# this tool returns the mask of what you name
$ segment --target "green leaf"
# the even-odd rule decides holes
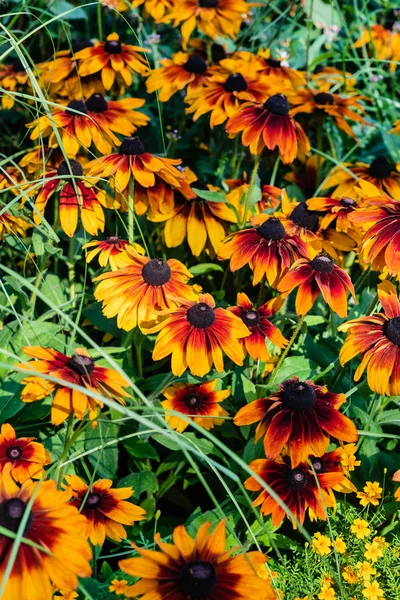
[[[377,415],[375,422],[381,425],[385,424],[388,425],[393,425],[400,426],[400,409],[395,409],[391,410],[386,410]]]
[[[40,290],[48,299],[52,305],[59,307],[63,305],[67,302],[67,298],[64,292],[63,285],[60,278],[56,275],[52,273],[48,273],[43,280]]]
[[[216,271],[223,272],[224,270],[221,265],[217,264],[207,263],[200,263],[189,268],[189,271],[195,276],[205,274]]]
[[[147,458],[157,460],[161,459],[156,451],[149,443],[142,440],[136,437],[137,438],[130,438],[122,441],[122,444],[127,451],[132,456],[136,458]]]
[[[274,380],[274,383],[280,383],[295,376],[299,377],[300,381],[309,378],[311,374],[311,366],[310,362],[306,357],[302,356],[293,356],[285,359],[282,364]]]
[[[85,450],[91,450],[96,449],[94,452],[88,455],[88,459],[93,468],[97,469],[96,473],[100,477],[113,479],[116,474],[118,466],[118,448],[117,444],[119,429],[118,425],[105,421],[99,421],[96,429],[87,429],[85,435]],[[105,444],[112,441],[116,443],[105,446]]]
[[[154,473],[150,471],[144,471],[136,473],[132,473],[118,481],[118,487],[127,487],[131,486],[134,491],[132,498],[137,499],[143,492],[154,493],[158,491],[159,487],[157,479]]]
[[[308,327],[309,326],[318,325],[326,322],[326,318],[322,316],[314,315],[307,315],[304,320]]]
[[[251,402],[257,398],[256,388],[254,383],[243,375],[242,373],[241,376],[243,388],[243,390],[247,403]]]
[[[195,188],[195,184],[194,182],[193,187],[193,188],[196,193],[199,197],[208,201],[215,202],[226,202],[226,198],[224,194],[220,192],[214,191],[208,191],[202,190]]]
[[[83,315],[98,329],[104,333],[111,333],[114,337],[119,338],[121,337],[121,332],[116,325],[115,319],[109,319],[104,316],[102,312],[101,303],[95,303],[87,306],[82,312]]]
[[[0,423],[4,423],[24,408],[25,404],[20,399],[21,387],[19,383],[15,381],[8,381],[2,385],[0,391]]]
[[[304,8],[306,13],[311,19],[315,25],[327,27],[331,27],[334,25],[339,26],[341,22],[340,16],[334,7],[332,1],[316,0],[305,0]]]
[[[50,3],[48,7],[51,12],[56,15],[60,15],[74,8],[74,6],[70,3],[65,0],[54,0]],[[65,16],[64,18],[70,20],[87,19],[87,16],[85,12],[82,8],[77,8]]]

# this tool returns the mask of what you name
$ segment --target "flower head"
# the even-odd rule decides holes
[[[377,506],[379,505],[379,500],[381,499],[383,490],[380,486],[379,482],[367,482],[363,489],[363,492],[358,492],[357,496],[360,500],[361,506],[367,506],[370,504]]]
[[[93,240],[83,245],[82,249],[92,248],[87,252],[86,261],[88,263],[92,261],[94,257],[98,256],[98,262],[101,267],[105,267],[109,264],[113,272],[124,266],[129,259],[125,250],[129,244],[128,240],[125,240],[118,236],[111,236],[103,240]],[[139,244],[134,243],[132,247],[137,254],[143,255],[145,251]]]
[[[361,180],[371,183],[381,192],[386,192],[391,197],[400,200],[400,174],[389,157],[382,155],[372,160],[370,164],[359,162],[353,164],[345,162],[334,168],[323,184],[323,189],[335,188],[333,194],[336,197],[349,197],[353,198],[355,194],[355,189]]]
[[[51,459],[49,454],[42,444],[35,442],[35,438],[17,438],[15,431],[10,424],[6,423],[1,426],[0,439],[0,473],[3,471],[6,465],[10,465],[10,473],[14,480],[21,483],[30,478],[39,479],[45,474],[44,466],[51,463]]]
[[[109,592],[113,592],[117,595],[124,595],[128,584],[128,581],[124,579],[120,580],[116,579],[111,580],[111,584],[108,588]]]
[[[383,551],[381,546],[374,538],[373,540],[370,544],[368,541],[365,545],[366,552],[365,550],[364,554],[365,558],[369,561],[374,562],[372,563],[378,562],[379,558],[383,557]]]
[[[312,547],[315,552],[320,555],[323,556],[330,554],[332,546],[332,543],[329,537],[323,535],[318,531],[314,536],[312,540]]]
[[[368,536],[371,535],[371,530],[368,525],[369,525],[368,522],[362,519],[358,518],[356,518],[353,522],[350,528],[351,532],[359,539],[363,539]]]
[[[166,102],[177,92],[186,88],[188,95],[200,89],[209,78],[208,67],[206,60],[201,54],[197,53],[190,54],[182,52],[178,52],[170,59],[166,58],[161,60],[161,67],[152,71],[146,81],[146,88],[149,93],[159,90],[158,98],[162,102]]]
[[[383,598],[384,593],[383,591],[376,580],[373,580],[373,581],[366,583],[365,587],[363,591],[363,596],[369,600],[378,600]]]

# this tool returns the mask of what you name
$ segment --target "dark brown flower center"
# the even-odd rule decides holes
[[[185,400],[185,402],[186,406],[190,409],[195,409],[199,407],[201,403],[200,399],[197,395],[193,393],[188,396]]]
[[[307,473],[304,469],[296,468],[290,470],[288,475],[289,483],[290,487],[299,490],[303,489],[307,483]]]
[[[11,460],[17,460],[22,457],[22,451],[20,447],[16,446],[10,446],[6,451],[6,456]]]
[[[183,66],[185,70],[191,73],[198,74],[204,74],[207,70],[207,64],[205,60],[201,56],[197,54],[191,55]]]
[[[108,40],[104,45],[104,49],[107,53],[112,54],[119,54],[122,52],[122,48],[121,43],[117,40]]]
[[[260,317],[257,312],[258,311],[252,310],[248,310],[244,311],[241,317],[243,322],[244,322],[247,327],[251,327],[255,326],[259,323],[260,319]]]
[[[0,526],[5,528],[15,533],[17,532],[26,509],[26,503],[18,498],[12,498],[1,503],[0,504]],[[24,530],[24,534],[30,529],[33,520],[32,513],[30,513]]]
[[[84,508],[87,509],[96,509],[100,506],[102,502],[102,498],[100,494],[93,492],[88,495],[84,504]]]
[[[216,585],[217,581],[216,572],[214,566],[210,563],[203,561],[194,561],[185,565],[180,572],[179,579],[181,590],[184,597],[193,600],[199,600],[207,597],[211,595]]]
[[[279,68],[281,65],[280,61],[272,58],[267,58],[265,61],[268,66],[275,68]]]
[[[257,228],[257,233],[266,240],[271,240],[278,241],[283,239],[286,235],[284,227],[278,218],[272,217],[264,222],[262,225]]]
[[[229,76],[223,86],[226,91],[231,93],[236,91],[237,92],[243,91],[247,90],[248,86],[246,80],[242,75],[238,73],[234,73]]]
[[[271,96],[264,104],[265,109],[266,109],[273,114],[280,116],[288,116],[290,108],[289,103],[287,97],[283,94],[278,94]]]
[[[75,53],[79,52],[79,51],[89,47],[93,47],[95,45],[88,39],[80,39],[72,42],[72,52]]]
[[[80,112],[81,113],[87,114],[88,110],[86,104],[83,100],[72,100],[67,106],[65,110],[65,112],[72,115],[73,116],[79,117],[80,116],[76,111]]]
[[[143,144],[138,136],[134,136],[132,137],[127,137],[126,136],[119,149],[119,154],[130,155],[136,155],[143,154],[145,151]]]
[[[315,95],[314,98],[315,103],[319,105],[333,105],[334,103],[334,99],[333,95],[325,92],[322,92]]]
[[[115,245],[119,244],[122,240],[120,237],[116,236],[111,236],[106,239],[107,243],[111,245]]]
[[[325,273],[329,273],[333,271],[335,262],[327,255],[321,254],[314,258],[310,263],[311,267],[315,270],[319,272]]]
[[[222,45],[214,43],[212,45],[211,52],[212,60],[214,63],[218,63],[222,60],[226,58],[226,54],[225,50]]]
[[[148,285],[153,286],[162,286],[170,281],[171,277],[171,269],[168,263],[159,258],[156,258],[151,260],[143,267],[142,272],[142,276],[144,280]]]
[[[210,306],[204,302],[200,302],[190,308],[187,312],[187,319],[191,325],[197,328],[205,329],[211,326],[215,321],[215,316],[214,309]]]
[[[318,230],[318,213],[315,211],[309,209],[304,202],[300,202],[294,209],[290,215],[289,219],[299,226],[314,232]]]
[[[98,93],[94,93],[86,102],[87,110],[97,113],[102,113],[108,110],[108,103],[102,94]]]
[[[394,344],[400,347],[400,317],[398,316],[390,319],[383,327],[383,331],[388,340]]]
[[[202,8],[214,8],[218,7],[219,3],[219,0],[198,0],[198,6]]]
[[[284,404],[289,408],[296,411],[301,411],[310,409],[314,406],[316,399],[316,394],[314,389],[308,384],[304,382],[298,382],[290,381],[284,383],[283,398]]]
[[[386,157],[382,156],[374,159],[371,164],[368,170],[369,175],[374,178],[383,179],[391,176],[392,169],[392,164],[388,161]]]
[[[316,457],[312,457],[311,460],[314,470],[317,474],[325,471],[325,464],[322,458]]]
[[[353,198],[347,197],[340,199],[340,204],[346,208],[351,208],[357,205],[356,201]]]
[[[87,356],[83,355],[75,354],[68,360],[67,366],[71,369],[78,375],[90,375],[93,371],[95,367],[95,363],[93,359]]]
[[[79,177],[83,175],[83,169],[79,162],[75,160],[71,159],[68,161],[62,161],[57,170],[57,175],[61,177],[71,175]]]

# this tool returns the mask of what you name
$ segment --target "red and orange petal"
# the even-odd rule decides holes
[[[156,22],[160,22],[160,21],[164,16],[166,12],[170,10],[171,6],[171,0],[132,0],[132,7],[136,8],[143,5],[145,10]]]
[[[16,559],[3,593],[2,600],[28,599],[33,600],[51,600],[53,593],[53,585],[58,589],[72,591],[78,587],[78,577],[86,578],[91,575],[90,561],[92,556],[90,547],[85,537],[86,519],[69,503],[70,493],[57,490],[55,481],[51,480],[37,483],[27,480],[20,487],[11,479],[9,464],[4,468],[0,489],[1,525],[12,532],[16,533],[29,501],[34,498],[23,536],[39,547],[30,546],[22,540],[18,548]],[[0,535],[0,580],[4,580],[5,573],[14,545],[8,536]],[[38,547],[46,548],[42,552]]]
[[[359,205],[358,201],[353,198],[347,197],[342,198],[338,197],[313,197],[306,201],[307,206],[311,211],[315,211],[321,213],[325,213],[321,220],[320,225],[320,229],[327,229],[334,223],[336,230],[340,232],[347,232],[353,226],[349,218],[349,216]]]
[[[236,425],[241,426],[258,423],[255,435],[255,443],[263,437],[265,453],[268,459],[276,459],[284,448],[289,453],[294,468],[299,463],[307,460],[308,456],[312,454],[319,456],[325,453],[329,445],[330,435],[342,441],[352,442],[357,440],[358,436],[356,427],[352,421],[338,410],[346,400],[345,395],[329,392],[326,386],[319,386],[310,381],[301,382],[296,376],[280,384],[280,389],[269,397],[259,399],[241,408],[233,420]]]
[[[161,67],[152,71],[146,81],[146,86],[147,92],[151,93],[159,90],[158,97],[161,102],[166,102],[177,92],[187,88],[187,93],[190,94],[202,87],[207,80],[208,76],[207,72],[208,66],[206,61],[202,55],[196,53],[191,54],[180,52],[173,55],[172,59],[161,59]]]
[[[162,393],[166,399],[160,403],[166,411],[165,416],[167,422],[172,429],[182,432],[188,427],[189,421],[169,412],[170,411],[178,412],[189,416],[197,424],[208,430],[212,429],[216,425],[222,425],[224,421],[223,417],[227,417],[229,413],[219,404],[230,395],[230,390],[216,390],[217,380],[212,380],[205,383],[188,385],[181,383],[174,384],[166,388]]]
[[[223,354],[227,355],[235,364],[242,365],[244,357],[240,339],[249,335],[249,330],[240,319],[225,309],[221,308],[215,308],[215,302],[209,294],[201,294],[196,302],[185,300],[179,308],[169,310],[166,314],[166,318],[151,331],[160,331],[156,340],[153,352],[153,360],[160,360],[171,355],[171,368],[174,375],[182,375],[187,368],[195,375],[202,377],[210,371],[213,365],[220,374],[224,368]]]
[[[310,311],[320,292],[327,305],[342,318],[347,317],[347,299],[349,291],[355,300],[355,294],[353,285],[349,276],[343,269],[334,264],[332,258],[324,254],[319,254],[312,260],[300,259],[294,263],[290,270],[285,274],[279,282],[277,287],[278,291],[288,294],[298,286],[295,308],[298,315],[304,316]]]
[[[20,484],[30,478],[40,479],[45,473],[44,466],[52,463],[49,454],[42,444],[35,442],[35,438],[17,438],[15,431],[10,424],[6,423],[2,425],[0,435],[0,473],[3,471],[6,465],[11,465],[10,471],[12,478]]]
[[[86,253],[86,262],[89,263],[97,256],[100,267],[105,267],[109,264],[113,272],[126,265],[129,260],[125,250],[129,244],[128,240],[124,240],[118,236],[111,236],[103,240],[93,240],[82,246],[82,249],[92,248]],[[144,255],[145,251],[139,244],[134,243],[132,247],[135,253],[142,255]]]
[[[159,312],[179,306],[184,300],[197,298],[197,288],[186,283],[192,276],[185,266],[174,258],[164,261],[158,258],[153,259],[137,254],[131,246],[126,246],[125,251],[130,260],[130,264],[112,272],[102,274],[93,280],[100,282],[95,291],[95,298],[103,304],[103,314],[109,318],[117,316],[117,326],[125,330],[129,331],[138,325],[142,329],[149,329],[151,321],[157,321]]]
[[[112,488],[112,480],[101,479],[93,483],[90,487],[75,475],[65,476],[72,498],[71,504],[75,506],[87,519],[86,535],[94,545],[103,546],[106,536],[116,542],[121,542],[126,536],[124,525],[131,525],[135,522],[145,519],[146,511],[138,506],[126,501],[134,492],[131,487],[119,488]]]

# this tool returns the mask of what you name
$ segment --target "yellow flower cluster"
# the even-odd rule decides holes
[[[381,498],[383,489],[380,487],[379,482],[367,482],[363,489],[365,491],[357,493],[357,498],[359,498],[361,506],[365,507],[371,504],[375,506],[379,506],[379,501]]]

